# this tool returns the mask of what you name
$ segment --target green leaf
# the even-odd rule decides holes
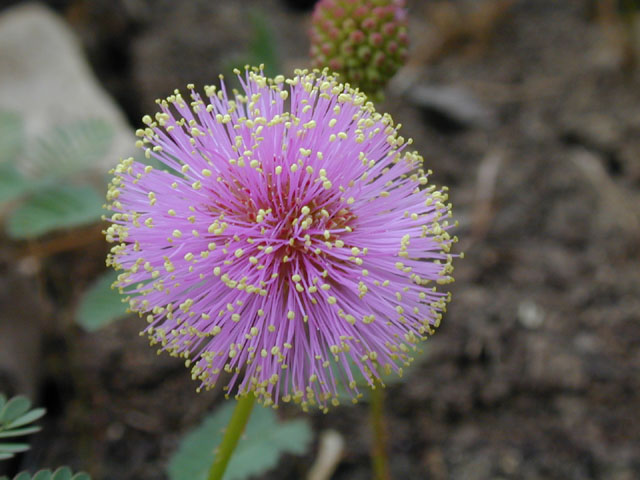
[[[14,476],[14,480],[29,480],[31,479],[31,475],[27,472],[20,472],[15,478]]]
[[[12,422],[28,412],[32,402],[25,396],[20,395],[12,398],[6,403],[0,412],[0,428],[4,429]]]
[[[91,479],[90,475],[84,472],[82,472],[75,474],[72,478],[72,480],[91,480]]]
[[[32,423],[41,418],[48,412],[43,408],[34,408],[34,409],[17,418],[12,422],[5,426],[6,429],[12,429],[20,427],[29,423]]]
[[[114,130],[110,123],[101,119],[85,119],[55,127],[42,137],[31,143],[27,152],[30,161],[39,177],[62,177],[91,168],[109,152],[114,136]]]
[[[249,52],[253,65],[265,64],[265,74],[270,77],[276,76],[280,71],[280,64],[277,46],[273,29],[267,20],[268,16],[258,9],[252,9],[249,13],[249,18],[252,30],[252,38],[249,47]]]
[[[13,453],[11,454],[20,453],[29,450],[30,446],[25,443],[0,443],[0,453]]]
[[[41,429],[36,426],[25,426],[40,418],[44,415],[45,410],[41,408],[30,410],[31,406],[30,400],[24,396],[16,396],[7,401],[5,396],[0,393],[0,434],[0,438],[7,438],[23,436],[37,432]],[[11,458],[15,454],[29,449],[29,445],[25,443],[0,443],[0,460]]]
[[[264,472],[276,466],[280,455],[284,453],[301,454],[305,453],[312,439],[312,432],[306,420],[302,419],[283,422],[278,420],[273,409],[257,407],[254,411],[250,419],[245,432],[236,449],[224,477],[225,480],[241,480],[258,473]],[[207,417],[201,425],[184,437],[177,452],[171,458],[168,469],[170,480],[206,480],[207,474],[214,457],[214,450],[222,440],[223,430],[227,425],[236,403],[225,405]]]
[[[71,480],[73,475],[72,470],[68,467],[59,467],[53,474],[52,480]]]
[[[263,414],[258,414],[254,424],[254,429],[247,429],[247,439],[242,449],[238,450],[230,462],[226,476],[230,480],[241,480],[275,467],[281,454],[286,453],[301,455],[305,453],[312,440],[312,431],[306,419],[298,419],[283,423],[278,423],[274,411],[269,408],[260,408]]]
[[[14,429],[33,422],[39,419],[46,414],[46,410],[43,408],[38,408],[30,411],[24,414],[10,423],[4,428],[10,429]]]
[[[24,133],[22,119],[18,114],[10,111],[0,110],[0,163],[7,162],[14,162],[24,146]]]
[[[242,70],[245,65],[259,66],[260,64],[264,64],[264,72],[268,77],[273,77],[279,74],[281,70],[280,65],[281,64],[274,30],[267,20],[267,16],[260,8],[251,8],[248,15],[251,29],[251,39],[246,53],[230,59],[226,64],[224,70],[232,71],[235,68]]]
[[[36,184],[25,177],[17,170],[13,164],[9,163],[0,163],[0,204],[17,198],[27,193],[31,190],[36,187]]]
[[[69,228],[96,222],[100,219],[103,213],[102,206],[103,200],[93,188],[85,186],[54,186],[46,188],[30,197],[19,207],[12,212],[7,222],[7,231],[13,238],[30,238],[39,236],[50,231],[65,228]]]
[[[26,427],[21,429],[14,429],[6,431],[0,431],[0,438],[8,438],[26,435],[30,434],[35,433],[41,430],[41,428],[37,426],[30,427]]]
[[[91,480],[91,477],[87,473],[81,472],[77,473],[74,475],[69,467],[60,467],[54,473],[50,469],[37,471],[33,476],[27,472],[22,472],[15,476],[12,480]],[[0,480],[9,480],[9,478],[3,475]]]
[[[164,163],[154,155],[150,155],[148,159],[144,153],[137,153],[134,157],[135,161],[152,167],[156,170],[165,171],[171,174],[180,178],[185,178],[185,174],[178,170],[173,169]],[[183,163],[174,156],[164,151],[165,155],[166,155],[180,163]]]
[[[51,480],[52,474],[50,470],[42,470],[38,472],[33,476],[33,480]]]
[[[412,363],[408,366],[402,366],[403,372],[402,376],[395,372],[387,374],[382,373],[382,381],[385,387],[387,387],[405,381],[412,372],[415,366],[421,363],[426,356],[425,354],[426,346],[422,345],[420,349],[413,353],[414,359]],[[348,362],[351,368],[352,374],[360,395],[357,402],[368,402],[371,388],[368,380],[354,362],[349,357]],[[337,397],[342,405],[353,405],[353,391],[345,383],[338,381],[337,388]],[[344,377],[343,373],[338,370],[344,369],[341,364],[337,364],[332,362],[331,367],[334,371],[334,375],[336,379],[340,379]]]
[[[111,270],[101,275],[89,288],[84,294],[76,313],[76,322],[86,330],[92,332],[104,327],[114,321],[126,316],[127,305],[122,302],[122,296],[117,289],[112,289],[111,285],[117,280],[118,272]]]

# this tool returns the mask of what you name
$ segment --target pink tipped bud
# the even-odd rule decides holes
[[[351,33],[349,37],[350,39],[353,43],[361,43],[365,38],[365,37],[364,33],[360,30],[356,30],[352,32]]]
[[[408,41],[407,33],[408,21],[404,0],[320,0],[316,5],[313,15],[311,33],[311,52],[313,66],[328,66],[341,75],[342,79],[375,98],[380,98],[384,87],[405,61]]]
[[[384,40],[384,38],[382,34],[377,32],[375,32],[370,35],[370,43],[375,47],[379,47],[383,44]]]

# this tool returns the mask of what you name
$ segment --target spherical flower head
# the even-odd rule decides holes
[[[445,189],[428,186],[420,155],[405,149],[407,145],[389,116],[377,113],[364,95],[346,87],[326,72],[297,71],[293,79],[267,79],[255,68],[239,76],[243,91],[229,98],[224,87],[206,86],[204,98],[190,86],[190,100],[178,92],[159,102],[160,113],[142,118],[147,127],[136,132],[147,157],[156,157],[167,169],[152,168],[130,158],[117,165],[107,197],[113,213],[106,237],[115,244],[107,262],[122,271],[116,284],[129,297],[130,309],[146,316],[148,337],[163,350],[184,358],[203,388],[212,388],[220,379],[228,395],[254,394],[267,405],[290,400],[324,409],[336,401],[337,387],[344,386],[355,399],[360,395],[353,373],[359,370],[373,387],[385,373],[401,372],[418,344],[438,325],[449,294],[437,291],[436,286],[451,281],[451,238],[448,233],[450,210]]]
[[[311,39],[311,55],[313,66],[318,68],[327,67],[341,75],[341,79],[360,89],[375,99],[381,99],[383,89],[389,80],[406,61],[408,40],[407,32],[408,22],[403,0],[320,0],[316,5],[312,16]]]

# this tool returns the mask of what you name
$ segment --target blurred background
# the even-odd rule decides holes
[[[449,186],[463,258],[455,262],[453,298],[440,330],[427,343],[425,354],[404,382],[389,386],[387,406],[391,471],[395,479],[595,479],[628,480],[640,478],[640,114],[640,2],[620,0],[408,0],[411,48],[408,65],[395,77],[378,109],[392,114],[433,171],[432,182]],[[144,322],[136,317],[125,317],[109,295],[101,217],[108,169],[122,156],[135,155],[133,132],[143,114],[156,112],[154,101],[191,82],[202,87],[241,64],[266,62],[271,74],[310,66],[308,32],[313,1],[279,0],[56,0],[38,3],[0,1],[0,392],[25,394],[48,411],[30,451],[0,465],[0,474],[64,463],[90,472],[94,479],[143,480],[167,478],[166,465],[184,433],[223,400],[219,390],[198,394],[182,362],[156,353],[138,333]],[[319,434],[336,429],[347,445],[332,479],[370,479],[368,408],[364,403],[310,416],[315,439],[305,456],[286,455],[272,472],[255,478],[302,479],[317,455]],[[278,410],[282,418],[301,417],[295,406]]]

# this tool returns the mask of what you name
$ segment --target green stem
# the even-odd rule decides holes
[[[208,480],[222,480],[224,474],[230,459],[247,424],[255,402],[255,396],[249,392],[246,396],[240,397],[227,427],[222,441],[217,450],[216,456],[209,471]]]
[[[374,475],[374,480],[391,480],[387,450],[387,435],[386,424],[384,414],[384,391],[381,385],[377,384],[375,389],[371,390],[370,407],[370,416],[373,432],[372,459]]]

